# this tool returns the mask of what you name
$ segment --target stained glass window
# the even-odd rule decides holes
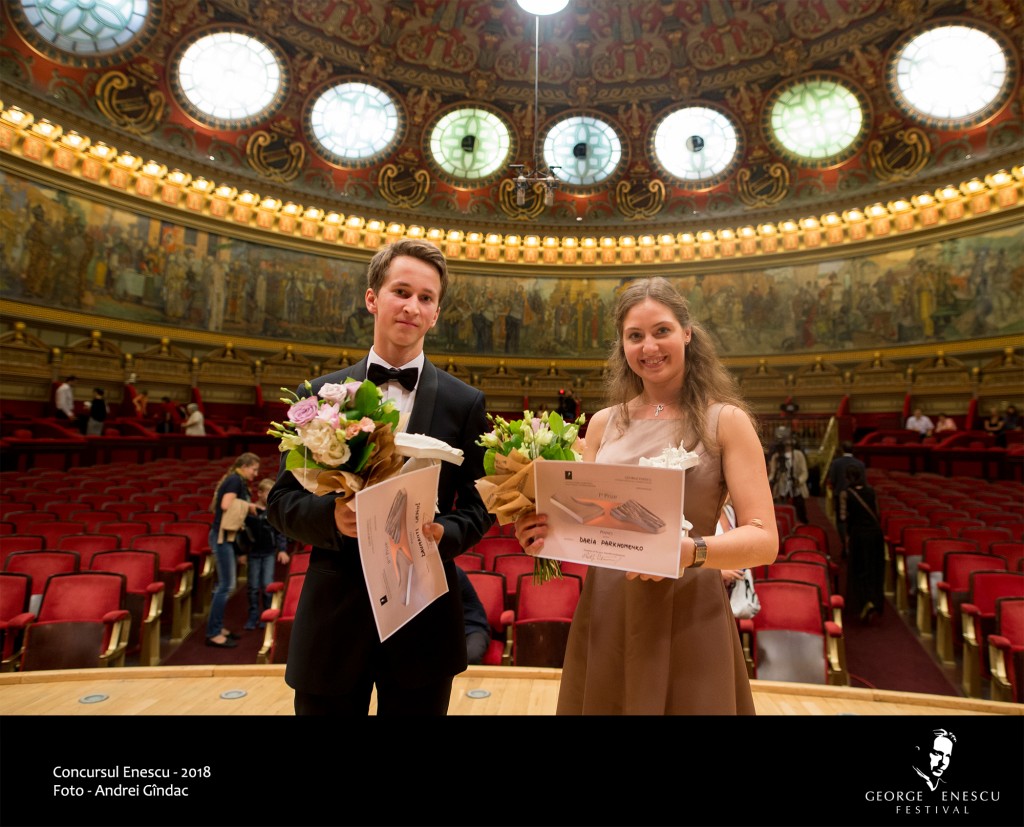
[[[193,116],[201,121],[215,125],[239,126],[270,114],[274,104],[281,101],[284,91],[284,61],[275,48],[243,31],[225,30],[201,36],[185,49],[178,60],[176,73],[177,89],[184,98],[182,102]]]
[[[343,164],[358,164],[381,154],[395,143],[401,126],[400,114],[394,99],[384,90],[366,83],[353,81],[333,85],[318,95],[309,111],[308,127],[317,143],[335,162]]]
[[[685,181],[709,181],[727,170],[737,157],[738,133],[730,119],[718,111],[705,107],[687,107],[673,112],[662,119],[654,131],[654,152],[657,161],[669,174]]]
[[[430,135],[430,152],[435,163],[454,178],[475,181],[486,178],[502,168],[507,162],[511,145],[510,131],[505,123],[495,114],[480,108],[460,108],[443,115],[434,126]]]
[[[37,36],[56,49],[76,55],[97,55],[118,50],[130,43],[143,30],[151,5],[150,0],[19,0],[18,6],[25,22],[33,28]]]
[[[588,115],[579,115],[566,118],[558,122],[548,131],[543,144],[544,161],[550,167],[561,167],[552,172],[561,181],[578,186],[590,186],[606,180],[617,168],[622,156],[622,143],[614,128],[608,123]]]
[[[896,51],[890,71],[895,81],[897,98],[910,115],[950,125],[967,126],[985,118],[1006,99],[1010,87],[1007,56],[1000,44],[990,35],[976,28],[960,25],[941,25],[917,35]]]
[[[834,79],[826,77],[815,77],[792,84],[781,91],[770,105],[770,121],[771,135],[784,151],[796,156],[817,161],[840,161],[856,150],[856,141],[863,131],[864,115],[858,98],[850,88]]]

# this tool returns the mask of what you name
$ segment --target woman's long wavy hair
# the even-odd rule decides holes
[[[684,377],[678,403],[683,413],[683,433],[680,437],[695,438],[694,445],[686,445],[691,450],[701,442],[708,451],[717,451],[714,435],[707,432],[707,411],[713,403],[730,404],[742,410],[757,428],[757,423],[741,395],[736,380],[721,363],[709,334],[691,318],[688,303],[668,281],[658,276],[631,282],[620,295],[615,310],[616,339],[609,356],[606,394],[609,405],[619,405],[619,428],[624,429],[629,423],[628,403],[643,393],[643,381],[629,366],[624,353],[623,330],[625,319],[630,310],[648,298],[668,308],[682,327],[691,329],[691,340],[685,347]]]
[[[215,486],[209,509],[212,513],[216,513],[219,504],[217,498],[217,494],[224,482],[231,474],[236,472],[241,468],[259,464],[261,458],[253,452],[244,452],[236,458],[228,472],[223,475]]]

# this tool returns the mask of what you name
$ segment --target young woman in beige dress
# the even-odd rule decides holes
[[[779,543],[763,449],[751,417],[732,378],[719,361],[708,333],[690,319],[687,303],[667,281],[657,277],[632,283],[620,296],[615,313],[617,337],[609,362],[608,406],[593,416],[587,434],[583,460],[627,465],[681,444],[702,456],[698,465],[686,471],[684,513],[695,529],[680,544],[681,577],[670,579],[595,567],[589,571],[570,632],[557,707],[558,714],[753,714],[754,708],[737,629],[721,573],[772,563]],[[547,532],[547,515],[531,513],[517,521],[516,534],[527,553],[541,552]],[[715,537],[715,528],[727,495],[735,507],[737,528]]]

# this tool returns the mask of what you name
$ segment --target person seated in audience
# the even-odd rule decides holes
[[[995,437],[996,444],[1000,446],[1005,446],[1005,442],[1006,420],[1004,416],[1000,415],[997,407],[993,405],[988,408],[988,415],[983,421],[982,426],[984,431],[991,434]]]
[[[1009,431],[1018,429],[1021,425],[1021,419],[1016,406],[1012,404],[1007,406],[1003,417],[1004,421],[1004,431]]]
[[[463,608],[466,636],[467,658],[469,664],[480,664],[487,651],[491,640],[490,629],[485,609],[473,587],[469,578],[461,567],[456,566],[460,587]]]
[[[198,404],[193,402],[187,406],[188,418],[182,423],[182,427],[186,435],[195,436],[205,436],[205,430],[204,419],[203,415],[199,410]]]
[[[918,432],[922,438],[929,436],[934,432],[934,423],[928,416],[924,415],[921,407],[914,408],[912,416],[907,419],[905,429]]]
[[[956,421],[951,417],[944,413],[940,413],[938,416],[934,431],[935,434],[947,434],[955,432],[957,429]]]

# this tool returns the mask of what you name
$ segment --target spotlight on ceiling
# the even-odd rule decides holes
[[[465,135],[461,141],[461,147],[464,152],[471,153],[474,151],[475,145],[475,135]]]
[[[568,4],[569,0],[517,0],[518,5],[525,11],[532,14],[540,16],[555,14],[563,10]]]
[[[516,205],[522,207],[526,205],[526,194],[537,184],[541,185],[543,192],[543,203],[547,208],[555,204],[555,192],[558,186],[558,181],[553,172],[561,167],[555,166],[545,169],[538,152],[539,97],[540,41],[540,16],[554,14],[564,9],[568,4],[568,0],[517,0],[519,6],[528,13],[535,15],[534,64],[533,138],[532,169],[523,164],[509,165],[515,174],[514,183]],[[586,157],[586,144],[582,143],[573,148],[574,157]],[[466,148],[464,139],[462,148]]]
[[[705,140],[700,136],[694,135],[687,138],[685,143],[686,148],[690,151],[696,153],[703,151],[705,144]]]
[[[572,153],[575,158],[587,158],[587,144],[584,142],[579,142],[572,148]]]

